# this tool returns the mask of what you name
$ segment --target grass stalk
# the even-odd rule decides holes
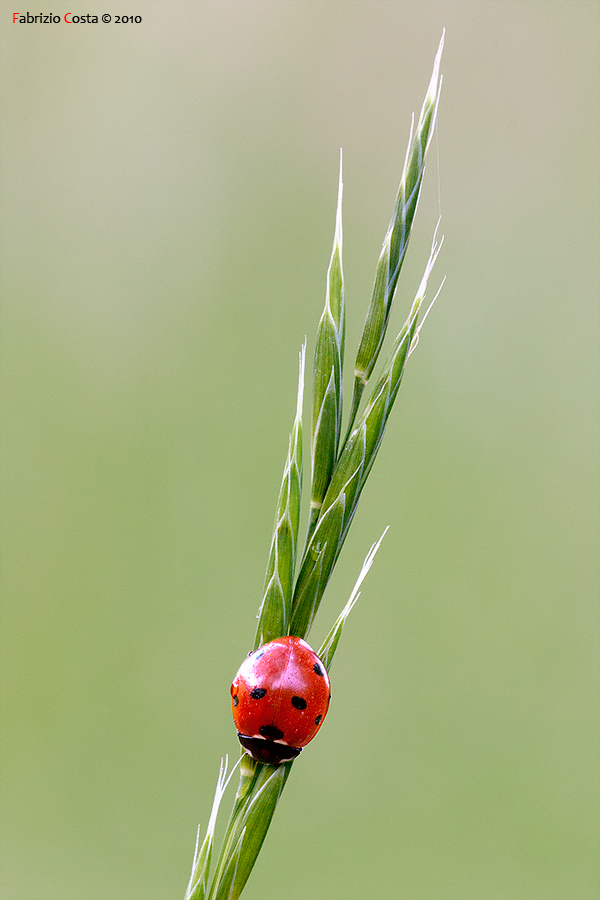
[[[255,639],[254,649],[285,634],[305,638],[309,633],[328,582],[337,561],[375,459],[411,353],[416,346],[420,330],[419,319],[430,276],[442,243],[435,234],[429,259],[406,320],[393,343],[389,356],[361,414],[361,401],[383,345],[402,264],[406,254],[423,179],[427,151],[434,129],[441,85],[440,63],[444,39],[442,34],[425,100],[416,127],[412,127],[398,194],[377,266],[372,296],[356,358],[353,395],[344,441],[342,436],[342,391],[345,332],[344,285],[342,258],[342,177],[341,156],[335,231],[327,278],[325,306],[318,326],[314,362],[311,442],[311,477],[309,518],[303,554],[298,562],[298,540],[302,486],[303,403],[305,362],[305,345],[301,349],[296,409],[278,501]],[[222,798],[234,770],[227,776],[227,759],[221,766],[206,834],[201,844],[199,830],[186,900],[237,900],[245,886],[267,833],[294,761],[272,766],[256,761],[244,752],[239,760],[240,778],[232,810],[212,876],[209,878],[216,820]],[[329,671],[347,618],[360,595],[360,589],[384,535],[370,549],[349,599],[319,650],[319,657]]]

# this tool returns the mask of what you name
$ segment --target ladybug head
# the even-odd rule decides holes
[[[302,749],[293,747],[277,742],[263,738],[249,736],[238,733],[238,738],[241,744],[255,760],[272,765],[278,765],[296,758],[300,753]]]

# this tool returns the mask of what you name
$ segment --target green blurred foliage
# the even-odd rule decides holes
[[[426,260],[438,212],[438,178],[446,240],[436,271],[448,279],[410,363],[380,454],[312,635],[317,646],[344,603],[370,544],[391,525],[341,642],[332,672],[334,699],[326,726],[295,768],[245,895],[250,900],[580,900],[598,898],[598,597],[597,194],[598,110],[597,3],[526,0],[376,3],[371,0],[132,0],[118,6],[90,0],[84,11],[141,13],[142,25],[12,26],[13,9],[49,11],[47,2],[3,2],[3,331],[3,841],[2,898],[18,900],[164,900],[184,894],[198,820],[206,824],[221,754],[238,755],[228,700],[229,681],[252,643],[277,495],[295,404],[297,353],[306,333],[311,359],[334,229],[339,146],[344,148],[344,238],[349,360],[353,357],[402,167],[411,112],[420,108],[443,25],[447,28],[439,125],[390,329],[398,331]]]

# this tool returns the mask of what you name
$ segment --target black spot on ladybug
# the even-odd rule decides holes
[[[271,740],[278,740],[283,738],[284,734],[281,730],[276,727],[272,725],[264,725],[259,728],[260,735]]]
[[[316,718],[314,723],[315,725],[319,725],[321,721],[322,717],[322,716],[320,713]]]
[[[237,707],[239,702],[239,698],[237,694],[233,696],[233,703],[234,707]]]
[[[306,709],[307,704],[306,700],[298,696],[294,696],[291,698],[291,702],[294,707],[299,710],[303,710]]]
[[[262,699],[267,693],[266,689],[262,688],[255,688],[250,692],[250,696],[254,699]]]
[[[321,666],[317,663],[316,662],[313,666],[313,670],[317,675],[322,676],[324,675],[324,672]]]

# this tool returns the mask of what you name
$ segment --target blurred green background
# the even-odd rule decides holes
[[[259,900],[583,900],[598,898],[598,201],[598,5],[594,2],[375,2],[371,0],[137,0],[81,3],[79,12],[141,14],[141,25],[12,25],[12,11],[49,12],[48,2],[3,2],[3,632],[2,899],[7,900],[170,900],[184,895],[198,822],[207,822],[221,754],[238,755],[228,699],[229,682],[252,643],[275,506],[294,408],[298,350],[306,333],[311,358],[333,234],[339,146],[344,150],[344,228],[350,371],[403,162],[411,114],[420,110],[443,25],[447,29],[439,126],[390,329],[399,330],[426,261],[441,198],[445,242],[432,283],[448,278],[408,368],[387,435],[312,635],[317,647],[348,595],[365,554],[388,523],[391,527],[349,622],[332,671],[334,702],[325,728],[296,765],[244,898]]]

